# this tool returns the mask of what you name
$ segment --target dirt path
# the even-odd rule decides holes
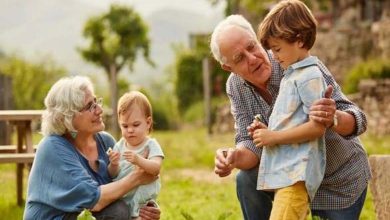
[[[173,178],[177,178],[178,176],[182,178],[191,178],[195,181],[200,182],[204,182],[216,184],[220,183],[229,182],[234,182],[235,180],[235,172],[228,176],[222,178],[215,174],[213,170],[203,169],[177,169],[175,170],[171,170],[167,172],[162,174],[164,179],[165,178],[169,178],[167,179]]]

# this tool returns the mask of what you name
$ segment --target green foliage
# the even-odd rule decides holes
[[[348,73],[346,77],[344,82],[343,87],[344,92],[348,94],[357,92],[358,90],[359,83],[361,79],[377,79],[390,78],[390,60],[381,60],[375,59],[373,60],[367,60],[369,61],[359,63],[352,68]]]
[[[170,220],[185,219],[181,213],[186,213],[188,217],[195,219],[224,219],[231,220],[242,219],[241,210],[236,196],[234,174],[228,177],[222,178],[217,177],[213,172],[214,151],[221,146],[232,146],[234,137],[234,134],[220,134],[211,136],[207,136],[205,130],[199,129],[190,130],[155,132],[152,134],[159,142],[164,150],[165,156],[161,173],[162,189],[157,199],[162,211],[161,220]],[[22,219],[24,207],[16,207],[15,169],[16,165],[12,164],[0,164],[0,178],[1,182],[0,197],[0,209],[2,219]],[[364,135],[360,137],[369,154],[390,154],[390,149],[387,143],[390,141],[390,136],[378,137]],[[372,198],[369,189],[360,218],[362,220],[368,220],[375,219],[375,215]],[[24,192],[26,192],[26,181],[24,181]],[[25,171],[25,180],[29,176]]]
[[[12,81],[14,108],[17,109],[42,109],[44,106],[43,102],[46,95],[52,84],[66,74],[66,70],[56,64],[50,58],[42,58],[41,61],[34,63],[15,56],[11,56],[3,59],[0,66],[0,70],[2,73],[11,77]]]
[[[176,129],[180,119],[175,102],[175,99],[172,99],[171,95],[167,95],[161,94],[157,99],[153,99],[152,101],[153,111],[154,129],[157,130],[161,130]]]
[[[268,11],[270,7],[276,1],[272,0],[264,0],[260,1],[256,0],[208,0],[214,5],[222,1],[226,2],[225,13],[226,16],[233,14],[241,14],[245,16],[253,26],[256,29],[259,23],[266,14]]]
[[[179,112],[183,113],[190,104],[202,99],[203,95],[202,72],[202,61],[203,57],[198,54],[194,51],[187,50],[178,55],[176,63],[176,67],[177,75],[176,82],[175,93],[178,99],[178,106]]]
[[[148,28],[139,15],[130,7],[113,4],[110,8],[110,12],[95,17],[91,17],[84,26],[83,35],[85,38],[89,39],[89,46],[83,48],[79,48],[79,50],[84,59],[104,68],[108,74],[110,72],[110,68],[115,67],[118,73],[125,64],[127,64],[131,70],[138,51],[142,51],[145,60],[151,64],[153,64],[149,57],[149,45],[150,41],[147,35],[148,33]]]
[[[204,120],[205,116],[205,109],[203,100],[194,103],[190,105],[187,109],[184,114],[183,119],[185,123],[190,123],[194,124],[203,125]],[[228,101],[227,97],[223,96],[219,97],[216,97],[212,98],[211,103],[211,122],[215,122],[216,112],[217,108]]]
[[[110,89],[111,93],[110,100],[118,100],[118,88],[117,75],[123,67],[127,66],[131,71],[138,54],[142,52],[144,58],[150,65],[154,65],[152,61],[149,57],[150,43],[148,36],[148,28],[136,11],[130,7],[114,4],[110,8],[109,12],[98,16],[92,17],[85,24],[83,32],[83,36],[89,41],[89,45],[84,48],[81,47],[77,49],[85,60],[103,68],[107,74],[110,84]],[[117,134],[117,118],[112,116],[111,120],[112,132]],[[116,101],[111,103],[111,109],[116,113]]]
[[[224,71],[216,61],[210,57],[208,45],[207,43],[208,37],[202,35],[194,38],[196,44],[194,48],[190,49],[180,48],[175,48],[176,58],[175,66],[174,68],[176,73],[175,90],[175,94],[177,97],[179,112],[182,114],[193,104],[203,99],[203,84],[202,63],[204,58],[208,59],[210,72],[211,96],[213,97],[217,97],[225,94],[226,81],[229,75],[226,71]]]
[[[88,209],[84,209],[77,217],[77,220],[96,220],[96,219]]]

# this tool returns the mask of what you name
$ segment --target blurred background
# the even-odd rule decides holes
[[[252,24],[255,30],[263,17],[277,1],[271,0],[103,0],[96,1],[86,0],[31,0],[0,0],[0,110],[13,109],[43,109],[43,100],[50,86],[61,77],[68,75],[88,75],[94,83],[96,95],[104,97],[106,129],[119,139],[116,117],[112,117],[118,98],[128,90],[141,90],[151,99],[154,112],[154,136],[159,140],[166,154],[162,173],[163,187],[159,200],[163,211],[162,219],[242,219],[235,193],[233,175],[222,179],[213,174],[213,155],[218,146],[234,146],[234,131],[229,102],[225,93],[225,83],[228,76],[211,57],[208,45],[210,33],[219,21],[229,14],[243,14]],[[361,137],[369,154],[390,154],[390,25],[390,0],[306,0],[305,2],[314,13],[319,23],[318,35],[312,53],[320,58],[330,70],[348,97],[362,108],[368,116],[368,131]],[[13,164],[0,164],[0,185],[4,185],[0,191],[0,211],[9,217],[0,219],[20,219],[24,209],[15,205],[15,180]],[[15,132],[9,124],[0,121],[0,144],[15,144]],[[361,219],[376,219],[370,194]],[[38,122],[33,124],[35,145],[41,139]]]

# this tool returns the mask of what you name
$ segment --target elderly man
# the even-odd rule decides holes
[[[231,15],[219,23],[212,33],[210,46],[215,59],[220,62],[222,68],[232,73],[227,81],[227,94],[231,103],[231,111],[235,121],[236,137],[235,135],[236,148],[228,150],[227,155],[224,149],[217,149],[215,160],[215,173],[222,177],[229,175],[234,168],[240,169],[236,178],[238,199],[245,219],[268,219],[272,208],[273,192],[256,191],[257,170],[262,149],[255,146],[250,135],[254,127],[248,129],[252,122],[255,115],[259,114],[262,121],[266,126],[275,100],[278,94],[280,82],[283,75],[283,70],[273,58],[271,52],[263,49],[256,38],[256,34],[246,19],[239,15]],[[358,219],[365,199],[368,182],[371,176],[366,153],[357,136],[363,133],[366,129],[366,118],[363,112],[343,95],[340,88],[326,67],[320,61],[318,65],[328,86],[326,98],[316,101],[310,109],[310,118],[324,124],[328,128],[325,135],[327,158],[325,176],[321,185],[311,205],[312,215],[327,219]]]

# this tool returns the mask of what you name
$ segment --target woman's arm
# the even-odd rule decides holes
[[[92,211],[99,211],[101,210],[114,201],[122,197],[127,193],[140,185],[147,184],[152,182],[157,179],[157,176],[151,175],[146,173],[140,169],[135,169],[135,170],[120,180],[103,185],[100,186],[100,196],[98,201],[92,209]]]

